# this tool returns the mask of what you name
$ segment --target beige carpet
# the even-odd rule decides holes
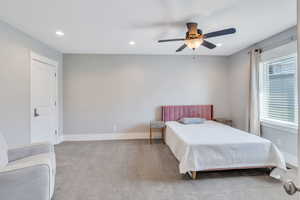
[[[56,146],[57,164],[56,191],[55,190],[54,200],[149,200],[251,200],[284,200],[297,199],[287,195],[279,182],[266,175],[265,171],[261,170],[232,171],[228,172],[198,173],[198,180],[190,180],[187,176],[183,176],[178,173],[178,163],[168,148],[159,142],[151,145],[145,140],[136,140],[134,141],[110,141],[88,142],[67,142]],[[291,169],[290,173],[295,174]]]

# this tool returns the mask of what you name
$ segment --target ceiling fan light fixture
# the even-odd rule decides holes
[[[189,47],[187,48],[195,49],[199,47],[203,42],[203,39],[201,38],[199,39],[191,39],[185,40],[185,44]]]
[[[209,49],[214,49],[214,48],[222,46],[222,44],[220,43],[216,45],[211,42],[205,39],[210,38],[222,36],[236,33],[236,29],[234,28],[229,28],[221,30],[203,34],[202,30],[198,28],[198,24],[194,22],[191,22],[186,24],[188,29],[185,35],[185,38],[166,39],[162,40],[158,40],[159,43],[165,42],[184,41],[184,43],[180,47],[176,49],[176,52],[180,52],[186,48],[187,47],[193,50],[197,48],[201,45]]]

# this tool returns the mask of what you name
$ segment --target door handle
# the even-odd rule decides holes
[[[37,110],[37,108],[34,108],[34,117],[36,117],[40,116],[40,115]]]
[[[285,182],[283,186],[287,194],[292,195],[293,195],[297,192],[300,192],[300,188],[297,187],[294,183],[295,182],[289,181],[287,182]]]

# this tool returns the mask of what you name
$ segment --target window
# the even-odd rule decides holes
[[[296,53],[288,56],[272,59],[261,63],[260,70],[260,92],[261,120],[287,124],[297,125],[298,121],[298,114],[297,91],[297,58]]]

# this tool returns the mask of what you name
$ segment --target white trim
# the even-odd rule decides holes
[[[275,125],[283,127],[291,128],[296,129],[298,129],[298,127],[296,123],[282,121],[280,120],[276,120],[272,119],[262,118],[261,121],[262,123],[266,123]]]
[[[92,141],[111,140],[124,140],[143,139],[149,139],[149,132],[142,132],[138,133],[106,133],[86,134],[64,134],[63,137],[63,141]],[[161,132],[153,132],[153,137],[154,139],[161,138]]]
[[[287,132],[291,133],[298,134],[298,129],[296,125],[281,123],[279,123],[267,120],[263,120],[262,122],[261,120],[261,126],[270,128],[274,129],[279,130],[285,133]]]
[[[263,92],[264,86],[264,68],[266,64],[271,62],[275,62],[282,59],[290,57],[295,57],[296,59],[296,64],[298,63],[296,46],[295,46],[295,51],[290,52],[283,56],[281,55],[277,55],[273,58],[269,58],[260,62],[259,81],[259,88],[260,112],[261,124],[263,124],[266,126],[272,126],[272,128],[280,128],[282,131],[282,128],[286,128],[291,129],[293,133],[294,132],[298,131],[298,122],[296,123],[282,121],[268,118],[264,118],[264,102],[263,104],[264,96],[264,90]],[[297,86],[298,84],[298,76],[296,72],[295,91],[295,102],[297,102],[298,94]],[[295,121],[298,121],[298,105],[295,109],[295,114],[296,118]],[[292,43],[296,45],[296,40],[292,42],[278,47],[276,48],[279,49],[286,45],[290,45]],[[295,70],[298,71],[298,69]]]
[[[33,115],[32,115],[34,107],[32,100],[32,93],[33,89],[32,88],[32,84],[31,79],[33,75],[32,70],[32,61],[34,60],[43,63],[47,64],[55,68],[56,78],[56,120],[56,124],[57,134],[55,138],[55,144],[57,144],[61,142],[62,140],[59,135],[59,107],[58,94],[59,96],[58,89],[59,91],[58,84],[58,68],[59,62],[48,58],[44,56],[38,54],[32,51],[30,51],[30,121],[30,141],[32,144],[32,133],[31,129],[33,121]]]
[[[32,51],[30,53],[31,59],[33,59],[37,61],[38,61],[51,65],[55,67],[58,67],[58,62],[54,60],[48,58],[44,56],[42,56]]]
[[[63,135],[59,135],[57,138],[55,145],[58,144],[62,143],[64,140]]]

